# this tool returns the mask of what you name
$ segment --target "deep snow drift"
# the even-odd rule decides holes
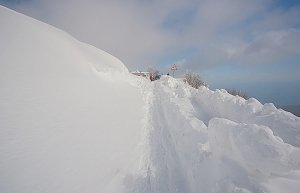
[[[4,8],[0,6],[0,130],[0,193],[36,193],[47,192],[51,193],[60,192],[64,193],[103,192],[123,192],[123,176],[133,171],[139,161],[137,145],[140,141],[143,116],[143,97],[137,87],[131,85],[127,69],[119,60],[108,54],[91,46],[78,42],[67,34],[50,26]]]
[[[50,26],[0,6],[0,176],[0,192],[9,193],[38,193],[42,192],[57,193],[92,193],[96,192],[133,193],[229,193],[233,192],[252,193],[270,192],[274,193],[291,192],[300,192],[300,118],[277,108],[270,104],[261,105],[255,98],[247,100],[229,95],[225,90],[212,91],[204,87],[197,90],[190,87],[183,82],[169,77],[153,82],[130,75],[124,65],[116,58],[93,47],[77,41],[67,34]]]

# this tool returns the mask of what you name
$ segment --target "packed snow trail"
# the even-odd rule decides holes
[[[269,124],[270,116],[266,116],[264,121],[261,117],[265,110],[271,106],[270,111],[277,115],[288,116],[290,121],[280,123],[276,116],[272,120],[282,124],[274,128],[288,128],[287,133],[292,127],[299,135],[299,118],[275,108],[268,104],[264,106],[254,99],[245,100],[231,95],[222,90],[212,91],[204,87],[196,90],[179,80],[164,76],[161,80],[153,82],[147,89],[149,93],[148,103],[148,127],[149,159],[147,174],[136,178],[128,192],[161,193],[177,193],[212,192],[216,193],[245,192],[259,193],[264,192],[276,192],[273,187],[275,183],[280,184],[278,190],[283,187],[289,186],[297,192],[300,187],[300,149],[283,142],[278,136],[274,136],[273,131],[266,125],[260,123],[265,122]],[[234,122],[228,119],[229,116],[235,120],[247,120],[247,114],[249,119],[248,123]],[[205,105],[200,105],[200,103],[211,104],[212,109]],[[227,112],[223,118],[221,109]],[[218,104],[218,108],[214,108],[213,104]],[[205,97],[205,101],[200,100]],[[294,179],[290,180],[291,175]]]

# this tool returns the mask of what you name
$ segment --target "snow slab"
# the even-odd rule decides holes
[[[299,193],[300,186],[300,118],[290,113],[277,108],[272,104],[262,104],[254,98],[248,100],[228,94],[225,90],[213,91],[205,87],[194,89],[182,81],[166,76],[155,82],[132,76],[122,62],[105,52],[76,40],[66,33],[53,27],[0,6],[0,168],[0,193],[38,193],[42,192],[57,193],[94,193],[98,192],[113,193],[283,193]]]

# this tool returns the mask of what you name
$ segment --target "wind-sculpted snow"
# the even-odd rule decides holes
[[[102,51],[78,41],[67,34],[48,25],[12,11],[0,6],[0,169],[0,193],[71,193],[122,192],[124,188],[123,177],[135,171],[138,166],[140,151],[137,145],[140,141],[142,122],[144,110],[140,107],[144,106],[142,94],[137,87],[133,85],[133,79],[124,65],[116,58]]]
[[[265,126],[252,125],[248,124],[238,124],[226,119],[214,118],[209,123],[209,139],[212,151],[216,157],[230,159],[241,164],[249,172],[268,176],[273,173],[288,172],[291,170],[295,170],[300,168],[300,162],[299,158],[300,154],[300,149],[285,143],[279,138],[273,135],[272,130]]]
[[[284,134],[292,128],[299,137],[299,118],[276,108],[270,104],[263,105],[254,99],[245,100],[239,97],[231,96],[224,90],[212,91],[206,88],[194,89],[190,87],[183,82],[169,77],[163,77],[162,79],[153,83],[150,97],[148,118],[149,136],[150,155],[146,174],[135,178],[136,183],[132,183],[128,192],[163,193],[180,192],[184,193],[201,192],[228,193],[234,192],[255,193],[280,191],[290,185],[289,192],[297,192],[300,187],[300,149],[283,141],[278,135],[274,135],[271,125],[272,121],[277,123],[275,130]],[[297,136],[285,139],[288,141],[297,142]],[[277,189],[272,188],[277,184]],[[287,131],[287,124],[290,128]]]
[[[0,193],[38,193],[42,192],[57,193],[96,193],[100,192],[111,193],[293,193],[300,193],[300,118],[277,108],[272,104],[261,104],[255,99],[246,100],[229,94],[224,90],[213,91],[204,87],[194,89],[182,81],[166,76],[154,82],[129,74],[125,66],[116,58],[103,51],[78,41],[62,31],[0,6],[0,180]]]
[[[270,127],[276,136],[278,136],[286,142],[295,146],[300,147],[300,129],[300,118],[293,115],[292,114],[277,108],[272,104],[268,103],[263,105],[253,98],[246,100],[240,97],[235,97],[229,94],[224,90],[218,90],[214,92],[203,87],[199,89],[199,91],[195,95],[191,97],[192,102],[198,114],[197,117],[202,120],[207,124],[210,119],[214,117],[219,117],[228,119],[238,123],[243,123],[263,125]]]

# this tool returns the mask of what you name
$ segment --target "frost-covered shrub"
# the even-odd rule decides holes
[[[150,68],[149,66],[148,71],[150,75],[150,78],[152,81],[157,80],[161,78],[161,75],[159,71],[151,67]]]
[[[232,95],[235,96],[239,96],[247,100],[248,98],[249,100],[249,97],[247,93],[240,90],[232,89],[227,89],[227,92]]]
[[[194,73],[190,71],[189,71],[185,73],[184,76],[184,81],[190,85],[191,86],[197,89],[201,86],[207,86],[207,84],[203,81],[201,80],[200,76],[196,73]]]

